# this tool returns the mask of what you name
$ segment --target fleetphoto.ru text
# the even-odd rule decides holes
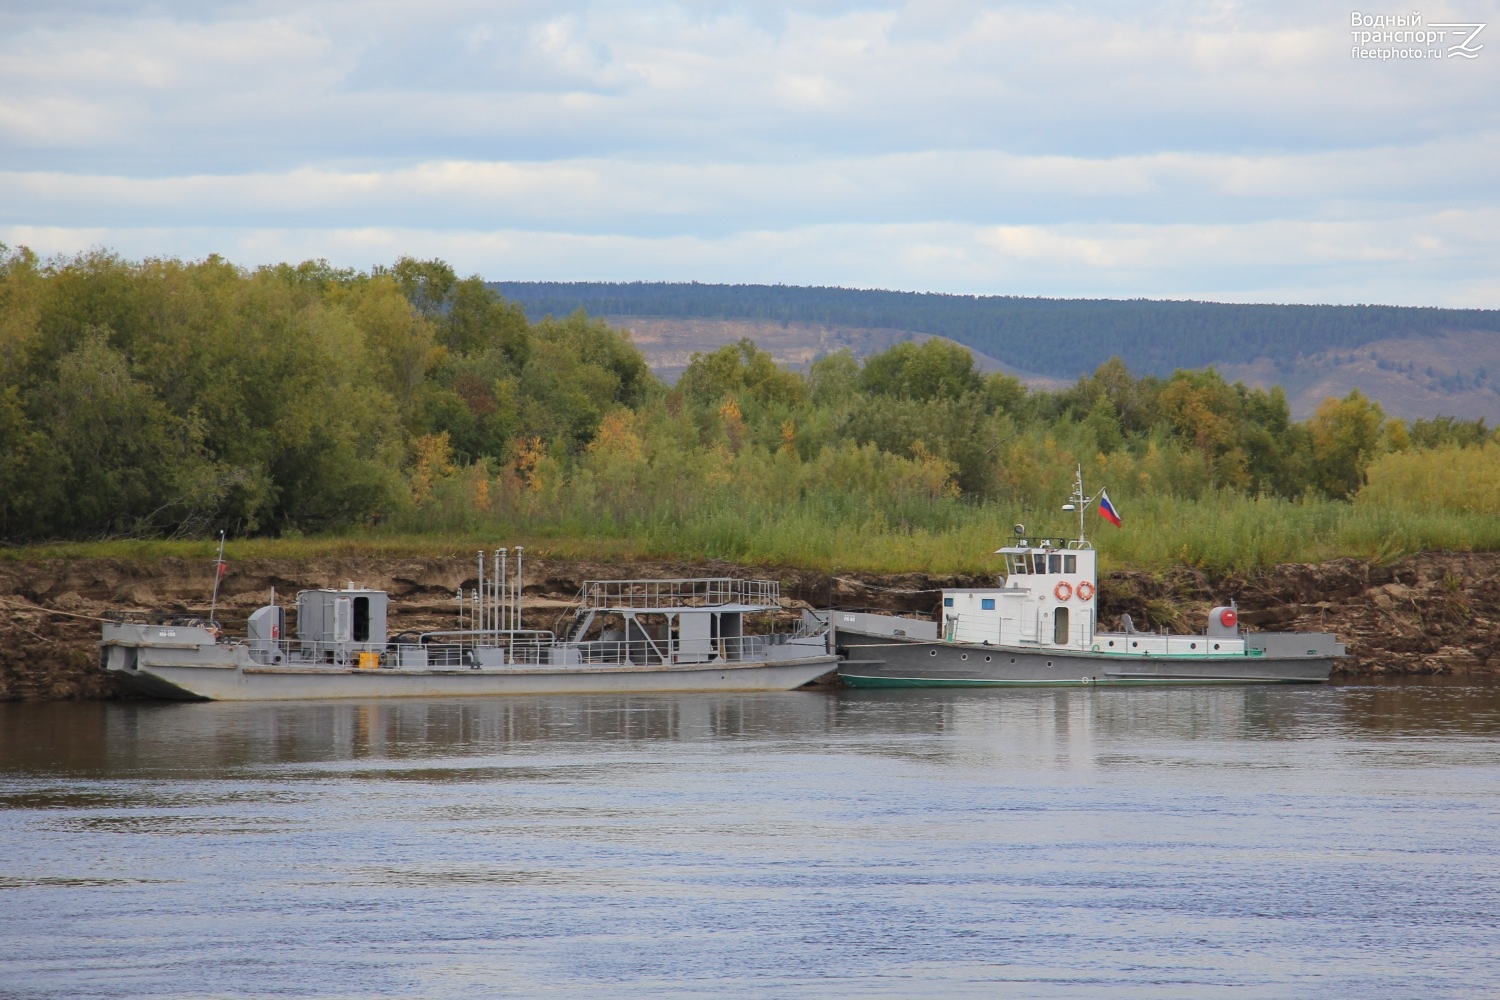
[[[1352,58],[1380,60],[1425,60],[1451,58],[1475,59],[1484,46],[1475,40],[1488,24],[1475,22],[1425,23],[1422,13],[1372,15],[1356,11],[1351,13]]]

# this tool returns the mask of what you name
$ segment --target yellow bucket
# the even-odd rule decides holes
[[[377,669],[380,664],[380,654],[376,652],[358,652],[358,669]]]

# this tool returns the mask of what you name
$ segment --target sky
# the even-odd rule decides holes
[[[0,2],[0,242],[55,256],[104,247],[129,258],[222,256],[244,266],[319,258],[360,270],[404,256],[435,257],[490,280],[654,280],[844,286],[980,294],[1500,307],[1500,4],[1490,0],[1384,7],[1314,2],[880,3],[555,2],[123,2]],[[1414,30],[1369,22],[1420,14],[1429,43],[1359,42],[1354,32]],[[1359,57],[1383,49],[1433,57]]]

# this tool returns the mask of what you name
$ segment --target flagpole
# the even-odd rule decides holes
[[[1064,511],[1071,512],[1076,507],[1079,519],[1079,534],[1077,543],[1079,547],[1087,547],[1086,526],[1086,515],[1095,502],[1107,496],[1107,489],[1102,487],[1097,494],[1090,496],[1085,490],[1080,463],[1076,468],[1075,488],[1072,495],[1063,507]]]
[[[223,553],[225,537],[225,532],[221,529],[221,536],[215,568],[215,578],[211,603],[210,620],[211,624],[215,619],[216,611],[217,594],[224,567],[223,560]]]

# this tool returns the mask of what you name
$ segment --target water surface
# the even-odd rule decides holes
[[[1463,684],[1114,690],[819,692],[724,697],[652,696],[297,704],[0,704],[0,995],[32,997],[465,997],[479,995],[700,995],[1145,997],[1484,996],[1500,987],[1500,689]]]

